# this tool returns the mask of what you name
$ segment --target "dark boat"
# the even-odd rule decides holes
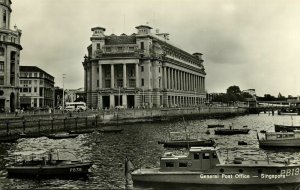
[[[300,130],[300,126],[295,126],[291,125],[293,126],[285,125],[276,125],[275,123],[274,127],[275,125],[275,132],[285,131],[289,132],[293,132],[295,130]]]
[[[0,143],[13,143],[17,141],[20,137],[21,136],[14,134],[16,135],[13,135],[9,134],[11,135],[0,136]]]
[[[103,133],[119,133],[123,131],[123,129],[118,127],[114,127],[113,126],[109,127],[104,127],[98,130],[98,132]]]
[[[238,145],[248,145],[248,143],[244,141],[238,141]]]
[[[92,165],[92,162],[76,160],[72,159],[61,159],[58,150],[57,152],[49,151],[46,156],[45,152],[37,154],[33,153],[27,154],[21,154],[22,158],[18,163],[17,161],[11,166],[7,167],[8,177],[20,177],[18,178],[36,177],[40,178],[47,177],[53,178],[61,177],[65,178],[72,177],[78,177],[85,176],[89,173],[89,169]]]
[[[193,146],[204,147],[210,146],[211,147],[215,145],[215,141],[210,139],[207,140],[203,139],[191,139],[189,134],[185,132],[170,132],[169,135],[169,140],[163,141],[158,141],[158,144],[162,144],[165,146],[163,147],[176,148],[188,148]],[[175,136],[179,136],[177,135],[185,136],[185,138],[184,139],[180,138],[174,138]]]
[[[216,124],[211,124],[207,126],[209,127],[207,128],[224,128],[224,125]]]
[[[228,135],[243,134],[248,134],[250,130],[251,129],[247,129],[245,125],[244,128],[240,129],[234,129],[230,127],[229,129],[215,129],[215,135]]]
[[[18,136],[20,136],[20,138],[37,138],[42,137],[47,135],[44,134],[38,134],[34,133],[36,134],[30,134],[22,133]]]
[[[294,108],[292,107],[290,108],[282,108],[282,109],[278,111],[278,115],[299,115],[300,113],[298,108]]]
[[[54,133],[56,134],[51,134],[47,135],[48,138],[55,139],[60,139],[71,138],[75,138],[80,134],[76,134],[64,133]]]

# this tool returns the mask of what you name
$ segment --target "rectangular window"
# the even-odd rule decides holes
[[[43,80],[40,80],[40,85],[43,85],[44,84]]]
[[[200,159],[200,153],[194,153],[194,159]]]
[[[141,49],[144,50],[144,42],[141,42],[140,45],[141,45]]]
[[[123,79],[117,79],[117,87],[123,87]]]
[[[111,52],[111,48],[110,47],[106,47],[106,52]]]
[[[179,167],[187,167],[187,162],[179,162]]]
[[[99,67],[97,67],[97,73],[99,73]]]
[[[28,92],[32,93],[31,92],[31,88],[28,88]]]
[[[129,47],[129,51],[134,51],[134,47]]]
[[[97,87],[99,87],[99,80],[97,80]]]
[[[110,88],[111,86],[111,80],[105,80],[105,88]]]
[[[134,79],[129,79],[129,87],[136,87],[136,80]]]
[[[97,50],[101,49],[100,48],[100,44],[98,42],[97,44]]]
[[[141,86],[144,86],[144,79],[142,77],[141,82]]]
[[[123,49],[123,47],[119,47],[117,48],[120,53]]]
[[[174,163],[172,162],[166,162],[166,167],[174,167]]]
[[[0,50],[0,56],[4,56],[5,51],[4,48],[1,47]]]
[[[144,72],[144,66],[141,66],[141,72]]]
[[[161,70],[159,66],[159,74]]]
[[[37,77],[37,73],[34,73],[34,77]]]
[[[0,85],[4,85],[4,76],[0,76]]]
[[[37,80],[34,80],[34,84],[37,85]]]
[[[0,61],[0,71],[4,71],[4,62],[2,61]]]
[[[204,153],[203,155],[203,159],[209,159],[210,157],[210,153]]]
[[[34,87],[34,91],[36,94],[37,90],[37,87]]]
[[[28,92],[28,88],[23,88],[23,92],[27,93]]]
[[[161,88],[161,79],[159,77],[159,88]]]

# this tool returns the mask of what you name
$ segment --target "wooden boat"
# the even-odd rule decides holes
[[[0,136],[0,143],[13,143],[17,141],[20,137],[20,136],[16,134],[14,135],[10,134],[8,135]]]
[[[300,130],[300,126],[296,126],[290,125],[292,126],[286,125],[276,125],[275,123],[274,127],[275,125],[275,132],[285,131],[289,132],[293,132],[295,130]]]
[[[83,129],[81,130],[72,130],[68,132],[71,134],[77,134],[80,135],[78,134],[92,133],[96,130],[92,129],[85,129],[87,130]]]
[[[128,180],[132,178],[133,183],[155,184],[159,183],[168,184],[183,184],[190,185],[194,184],[203,185],[262,185],[297,183],[300,183],[300,164],[281,163],[277,163],[266,160],[244,160],[241,158],[237,158],[230,162],[224,162],[219,155],[218,149],[209,147],[191,147],[188,155],[182,156],[176,156],[170,153],[166,154],[160,158],[160,167],[156,168],[143,168],[135,169],[130,161],[127,161],[125,167],[126,176]]]
[[[248,145],[248,143],[244,141],[238,141],[238,145]]]
[[[118,127],[111,126],[109,127],[104,127],[98,130],[98,132],[103,133],[119,133],[123,131],[123,129]]]
[[[20,138],[37,138],[42,137],[47,135],[44,134],[40,134],[36,133],[32,134],[22,133],[18,136],[20,136]]]
[[[300,130],[295,130],[292,132],[266,132],[264,138],[260,138],[260,140],[258,136],[259,143],[259,146],[263,148],[264,147],[300,147]]]
[[[64,133],[54,133],[56,134],[51,134],[47,135],[48,138],[55,139],[60,139],[71,138],[75,138],[80,134],[76,134]]]
[[[44,152],[36,153],[28,152],[18,153],[15,155],[23,157],[18,161],[16,161],[13,165],[6,168],[8,173],[8,177],[18,177],[23,178],[32,177],[75,177],[84,176],[88,174],[88,169],[92,166],[92,162],[76,160],[70,158],[68,159],[62,159],[60,153],[57,149],[57,151],[49,151],[46,156]]]
[[[209,140],[201,139],[191,139],[189,134],[185,132],[170,132],[169,135],[169,140],[163,141],[158,141],[158,144],[162,144],[165,146],[163,147],[176,148],[188,148],[194,146],[210,146],[210,147],[215,145],[215,141],[210,139]],[[184,139],[180,138],[175,138],[173,137],[177,135],[177,136],[180,135],[180,136],[184,135],[185,137]]]
[[[228,129],[215,129],[215,135],[228,135],[243,134],[248,134],[250,130],[250,129],[247,128],[247,126],[243,126],[245,127],[241,129],[234,129],[231,127]]]
[[[218,124],[210,124],[209,123],[208,128],[224,128],[224,125]]]

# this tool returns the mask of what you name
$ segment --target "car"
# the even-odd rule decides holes
[[[126,109],[125,108],[124,106],[116,106],[115,109],[120,109],[118,110],[122,109]]]

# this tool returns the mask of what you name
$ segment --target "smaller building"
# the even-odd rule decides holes
[[[65,92],[65,102],[86,102],[85,93],[84,88],[80,88],[78,89],[66,89]]]
[[[244,90],[241,92],[247,93],[254,97],[256,96],[256,92],[255,89],[246,89],[248,90]]]
[[[54,107],[54,77],[38,67],[34,66],[20,66],[20,108],[29,109],[35,107],[35,108],[42,107]]]

